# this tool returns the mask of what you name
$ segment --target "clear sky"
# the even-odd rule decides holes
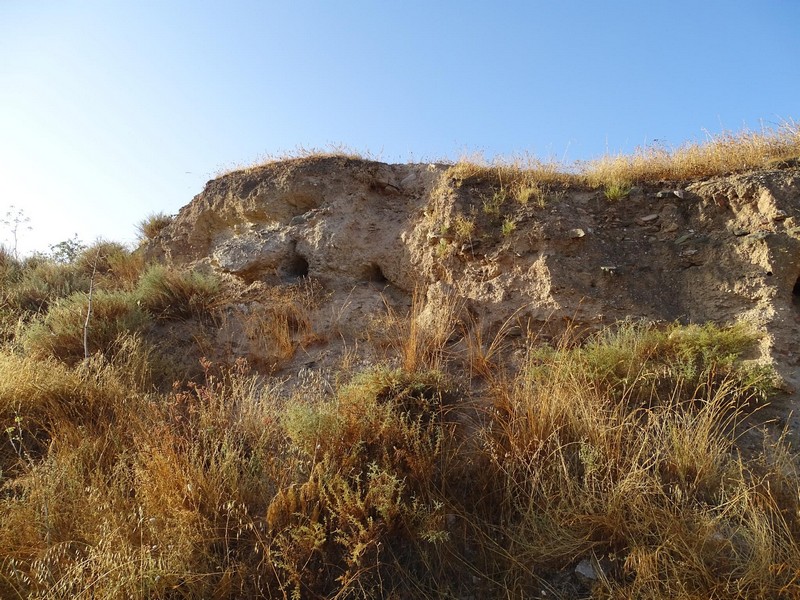
[[[30,217],[31,230],[20,232],[20,251],[43,250],[76,234],[87,243],[99,237],[126,242],[135,240],[135,224],[153,212],[177,213],[219,170],[297,148],[341,144],[395,163],[451,158],[478,151],[490,156],[528,153],[571,163],[658,142],[674,146],[725,130],[756,129],[800,117],[800,3],[795,0],[476,1],[466,0],[0,0],[0,218],[12,204]]]

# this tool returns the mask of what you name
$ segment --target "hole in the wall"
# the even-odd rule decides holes
[[[307,260],[299,254],[295,254],[286,265],[285,270],[286,275],[297,278],[306,277],[309,273],[309,265]]]
[[[389,283],[388,281],[379,265],[373,263],[366,266],[363,273],[363,277],[366,281],[374,283],[383,284]]]
[[[796,306],[800,306],[800,277],[798,277],[793,287],[792,294],[792,300]]]
[[[766,275],[770,277],[773,276],[773,272],[772,271],[768,271],[767,270]]]

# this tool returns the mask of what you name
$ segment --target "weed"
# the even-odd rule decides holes
[[[441,259],[445,258],[451,254],[453,249],[451,244],[449,244],[447,240],[443,238],[440,238],[435,248],[435,253],[437,258]]]
[[[468,218],[463,215],[457,215],[453,227],[456,241],[462,243],[471,240],[475,234],[476,226],[474,220]]]
[[[28,224],[31,218],[26,215],[24,210],[16,208],[14,205],[10,205],[4,217],[0,218],[0,223],[9,233],[11,237],[11,246],[10,250],[12,255],[15,259],[19,259],[18,247],[20,234],[23,229],[32,230]]]
[[[538,183],[528,184],[524,182],[518,185],[514,195],[517,201],[522,205],[526,205],[531,202],[533,202],[542,209],[546,203],[546,193]]]
[[[495,191],[490,199],[483,202],[483,210],[484,214],[490,217],[496,218],[500,216],[501,208],[508,198],[507,192],[502,188],[499,190]]]
[[[613,201],[617,201],[625,198],[629,196],[631,190],[631,186],[628,182],[622,181],[612,181],[606,184],[604,192],[606,199]]]
[[[501,233],[503,237],[507,237],[513,233],[516,228],[516,224],[512,218],[506,218],[503,222],[501,229]]]

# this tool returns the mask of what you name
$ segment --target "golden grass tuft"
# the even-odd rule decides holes
[[[153,240],[168,226],[173,222],[174,217],[162,212],[157,212],[149,215],[137,225],[137,230],[141,240]]]

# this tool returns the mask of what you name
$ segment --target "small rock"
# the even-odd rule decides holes
[[[733,230],[733,234],[738,237],[741,237],[746,235],[750,232],[746,229],[742,228],[734,228]]]
[[[677,245],[683,244],[691,238],[693,234],[691,233],[687,233],[680,236],[676,239],[674,243]]]
[[[582,559],[578,564],[575,569],[575,573],[580,576],[593,581],[597,579],[597,575],[591,561],[588,559]]]
[[[672,233],[678,230],[678,224],[673,222],[666,226],[662,228],[662,232],[665,233]]]
[[[600,266],[601,271],[610,275],[616,275],[618,272],[618,267],[609,265],[607,266]]]
[[[666,198],[674,196],[681,199],[685,199],[686,195],[684,190],[678,189],[671,189],[667,190],[663,190],[659,191],[656,195],[657,198]]]
[[[569,237],[573,239],[583,238],[586,234],[584,230],[579,228],[574,228],[576,229],[571,229],[568,233]]]
[[[773,215],[773,220],[776,221],[781,221],[787,218],[787,216],[788,216],[786,212],[782,210],[778,210],[774,216]]]
[[[639,221],[646,223],[654,221],[658,219],[659,218],[659,214],[658,213],[654,213],[639,218]]]
[[[416,174],[412,173],[404,177],[400,182],[400,186],[404,188],[410,187],[409,186],[413,183],[414,183],[417,178]]]

